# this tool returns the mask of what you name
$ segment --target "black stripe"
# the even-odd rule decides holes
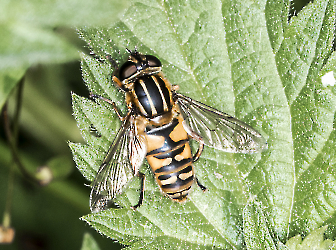
[[[175,156],[177,154],[173,154],[170,152],[172,152],[171,148],[178,148],[182,145],[189,142],[189,140],[185,139],[187,140],[182,140],[177,142],[169,141],[165,140],[164,144],[161,148],[153,150],[153,151],[147,153],[147,155],[155,155],[155,157],[159,158],[162,152],[166,155],[168,156],[169,155]],[[162,157],[162,159],[168,158],[170,157]],[[167,152],[169,153],[166,153]]]
[[[166,194],[170,195],[181,194],[180,198],[188,196],[187,195],[187,194],[182,196],[182,192],[189,191],[192,187],[192,185],[191,185],[186,188],[180,191],[176,192],[169,192]]]
[[[134,84],[134,91],[138,100],[139,101],[141,106],[143,106],[144,109],[147,114],[141,114],[147,117],[151,117],[152,116],[152,112],[150,103],[147,95],[145,91],[140,83],[140,80],[143,80],[142,77],[136,80]]]
[[[171,163],[168,165],[160,167],[162,168],[156,169],[154,173],[157,174],[164,172],[174,172],[174,170],[175,170],[182,167],[183,165],[187,165],[192,162],[192,158],[182,159],[184,160],[178,161],[174,160],[174,158],[173,158]]]
[[[147,153],[147,155],[151,155],[164,153],[168,151],[171,151],[178,147],[182,147],[181,146],[189,141],[188,139],[184,139],[177,141],[175,141],[171,140],[170,135],[176,126],[178,126],[179,122],[176,118],[172,122],[164,126],[156,128],[152,128],[152,129],[146,131],[147,134],[150,135],[160,136],[164,138],[165,138],[164,144],[161,148],[155,149],[150,152]],[[162,158],[169,158],[166,156]],[[157,158],[160,156],[156,156]],[[177,154],[173,155],[174,156]]]
[[[158,176],[158,179],[161,180],[166,180],[173,176],[177,176],[184,173],[190,173],[188,172],[192,171],[192,165],[190,165],[185,168],[177,172],[165,175],[162,175]]]
[[[160,77],[156,76],[153,76],[145,75],[140,77],[135,81],[134,88],[135,93],[139,101],[144,108],[148,115],[147,117],[152,117],[156,116],[161,115],[165,112],[162,98],[158,87],[152,77],[154,77],[158,82],[165,99],[166,99],[167,105],[168,103],[170,107],[169,94],[169,92],[164,82]],[[154,114],[150,104],[150,98],[156,110],[157,114]],[[147,95],[144,88],[143,87],[140,83],[142,80],[148,93],[148,97]],[[168,97],[168,101],[167,103],[167,99]]]
[[[168,110],[165,110],[166,112],[171,110],[171,106],[170,97],[169,91],[165,83],[162,79],[161,77],[155,76],[155,77],[158,82],[162,92],[164,98],[168,108]]]
[[[182,146],[177,148],[177,149],[172,150],[167,152],[163,151],[164,152],[154,156],[156,157],[154,158],[160,159],[173,158],[177,155],[181,154],[183,151],[185,147],[185,142],[183,142]]]
[[[160,115],[164,113],[165,112],[162,97],[159,89],[152,77],[156,78],[156,80],[159,80],[163,81],[158,77],[152,76],[148,76],[148,83],[146,79],[146,86],[153,103],[155,108],[156,108],[157,114],[158,115]],[[160,85],[160,81],[159,82],[159,87]],[[161,90],[162,92],[162,89]]]
[[[175,183],[164,185],[162,185],[162,189],[171,189],[180,187],[185,185],[189,183],[194,181],[194,176],[189,177],[188,179],[182,180],[178,178],[177,177],[177,181]]]

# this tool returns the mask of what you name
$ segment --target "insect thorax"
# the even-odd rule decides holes
[[[155,74],[153,75],[144,75],[137,78],[134,82],[133,88],[130,93],[131,97],[131,101],[133,102],[138,112],[143,116],[147,118],[153,118],[164,114],[171,111],[173,103],[171,90],[170,85],[160,74]]]

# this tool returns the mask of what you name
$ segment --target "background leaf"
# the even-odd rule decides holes
[[[1,36],[0,45],[0,74],[5,76],[14,72],[25,70],[31,66],[40,63],[64,63],[78,59],[78,52],[83,44],[76,44],[74,36],[73,28],[77,26],[81,27],[88,25],[106,25],[115,22],[123,12],[125,7],[128,5],[128,1],[108,1],[104,0],[92,1],[35,1],[26,0],[23,1],[11,0],[0,2],[0,32]],[[2,108],[3,103],[7,95],[0,95],[0,108]],[[73,36],[68,36],[70,30]],[[6,88],[2,91],[7,91],[11,88]],[[22,71],[16,75],[23,75]],[[3,85],[8,86],[9,82]],[[14,86],[13,82],[10,86]]]
[[[61,63],[74,60],[74,59],[78,58],[78,49],[63,38],[60,37],[52,31],[47,29],[43,29],[25,24],[19,23],[13,23],[9,24],[4,24],[0,25],[0,34],[2,34],[2,38],[0,44],[0,70],[6,70],[16,68],[24,67],[28,68],[30,65],[38,63]]]
[[[1,22],[12,22],[29,23],[34,25],[55,27],[56,26],[70,26],[103,25],[112,23],[118,19],[118,15],[122,14],[124,8],[129,5],[128,1],[120,1],[112,0],[108,1],[104,0],[90,1],[71,1],[71,2],[62,0],[54,1],[22,0],[24,1],[12,0],[8,0],[0,2],[0,17]]]
[[[324,240],[324,235],[323,235],[327,227],[328,226],[325,226],[312,231],[303,241],[300,235],[294,237],[288,240],[286,244],[289,250],[318,249],[333,249],[335,248],[335,244],[333,241],[329,240]]]
[[[153,244],[164,236],[166,244],[177,241],[183,244],[194,244],[229,249],[240,249],[243,245],[243,231],[249,249],[258,248],[251,240],[263,233],[267,236],[268,247],[274,249],[278,240],[285,242],[290,235],[307,232],[319,226],[334,213],[334,181],[332,164],[335,150],[333,125],[336,104],[333,92],[321,85],[319,72],[326,63],[330,69],[334,70],[332,54],[335,24],[335,2],[320,0],[310,4],[288,22],[289,1],[261,2],[231,1],[229,5],[223,1],[199,2],[186,2],[182,5],[176,1],[157,3],[135,0],[126,11],[120,22],[106,29],[79,29],[80,33],[98,59],[90,59],[84,55],[82,61],[84,78],[89,90],[113,100],[120,100],[118,94],[111,89],[112,82],[103,72],[109,64],[106,55],[110,56],[119,63],[127,59],[125,48],[132,49],[136,47],[142,54],[154,54],[162,61],[164,74],[171,83],[180,85],[182,93],[235,116],[253,126],[267,138],[268,150],[262,154],[250,155],[223,153],[207,147],[199,161],[195,163],[198,178],[209,190],[205,195],[196,187],[185,205],[176,204],[161,195],[147,167],[143,168],[146,173],[145,203],[135,213],[128,208],[137,201],[139,181],[133,180],[128,190],[116,200],[123,208],[84,216],[83,219],[100,232],[135,248],[146,242]],[[115,116],[108,126],[109,106],[104,104],[97,105],[74,96],[73,106],[78,124],[89,147],[76,145],[79,150],[73,150],[76,162],[84,175],[91,181],[101,161],[90,149],[105,151],[112,142],[111,127],[120,124]],[[244,213],[251,195],[255,195],[263,206],[263,212],[257,207]],[[104,137],[97,139],[82,132],[92,123]],[[259,213],[264,219],[258,233],[252,228]],[[264,244],[266,239],[260,238],[259,242]],[[242,225],[243,215],[247,224]],[[92,167],[92,160],[98,163]]]
[[[8,100],[8,112],[10,116],[10,123],[14,104],[12,98],[17,83],[24,76],[22,108],[19,127],[19,153],[25,166],[30,172],[34,173],[38,167],[47,163],[50,158],[62,155],[73,171],[74,167],[67,144],[67,140],[82,141],[74,120],[71,116],[71,89],[81,94],[88,93],[81,88],[81,81],[78,51],[85,50],[84,43],[80,41],[74,27],[91,24],[98,25],[112,24],[123,12],[123,7],[129,5],[127,1],[37,1],[26,1],[6,0],[0,2],[0,110]],[[55,171],[59,177],[47,187],[34,186],[27,182],[17,170],[14,182],[13,198],[7,195],[9,179],[9,169],[12,163],[3,127],[3,117],[0,116],[0,214],[2,215],[7,205],[11,200],[11,224],[16,232],[13,244],[0,246],[5,249],[28,249],[28,247],[36,249],[76,249],[80,247],[84,231],[91,230],[78,220],[81,215],[89,212],[87,199],[81,199],[89,196],[89,189],[83,185],[83,180],[77,170],[68,175],[69,169],[64,170],[64,166],[57,165]],[[108,240],[98,237],[99,244],[103,247],[110,247],[116,244]]]
[[[89,233],[85,233],[84,236],[83,240],[83,244],[81,250],[100,250],[100,249],[94,239]]]
[[[275,234],[284,241],[290,234],[306,232],[323,223],[314,214],[311,206],[303,200],[305,196],[315,204],[322,197],[329,208],[325,212],[326,216],[332,216],[334,209],[333,202],[322,194],[328,190],[328,197],[333,194],[334,179],[325,171],[318,171],[324,165],[328,165],[319,155],[333,156],[334,147],[328,146],[328,138],[332,137],[335,108],[334,97],[331,91],[322,88],[318,74],[331,53],[335,20],[335,3],[330,1],[318,1],[309,5],[296,17],[287,22],[288,2],[256,3],[235,1],[230,4],[217,1],[202,3],[186,3],[182,5],[173,1],[167,1],[161,4],[134,1],[118,24],[107,29],[81,29],[80,34],[98,57],[104,58],[109,55],[120,62],[126,58],[124,48],[137,48],[141,53],[157,55],[163,63],[165,76],[174,84],[179,84],[183,93],[242,119],[263,133],[268,139],[269,150],[261,155],[244,155],[223,153],[207,148],[199,161],[195,163],[198,178],[210,189],[206,195],[196,188],[186,205],[179,206],[160,196],[151,175],[146,180],[145,204],[130,216],[127,212],[133,200],[135,183],[118,201],[124,208],[120,210],[110,210],[103,212],[105,219],[99,219],[99,214],[82,217],[100,232],[120,240],[125,244],[133,244],[134,239],[146,237],[161,237],[163,232],[169,242],[172,236],[177,240],[223,248],[240,248],[242,243],[242,224],[242,212],[250,195],[256,195],[266,209],[265,213],[271,235]],[[105,149],[111,143],[103,117],[99,117],[99,113],[74,101],[74,110],[87,110],[96,116],[94,120],[85,112],[76,116],[80,127],[86,127],[91,123],[101,127],[101,132],[106,135],[99,144]],[[118,100],[117,96],[109,90],[110,83],[103,78],[91,69],[85,67],[83,73],[89,88],[113,100]],[[139,220],[154,224],[156,229],[148,235],[138,235],[130,228],[139,226]],[[312,180],[320,180],[320,189],[313,185]],[[77,162],[82,171],[90,171],[84,165]],[[106,64],[96,60],[96,69]],[[104,121],[101,125],[95,122],[98,117]],[[118,223],[105,223],[118,218]],[[83,64],[89,60],[83,56]],[[91,139],[84,137],[90,145]],[[92,82],[99,85],[94,88]],[[169,217],[163,220],[168,212]]]
[[[267,223],[266,217],[265,217],[263,209],[261,208],[261,204],[254,200],[249,202],[246,206],[243,211],[244,233],[245,241],[246,239],[246,244],[248,249],[257,249],[255,250],[262,249],[277,249],[276,246],[268,229],[270,227]]]
[[[268,226],[267,230],[279,249],[289,249],[284,245],[289,237],[300,234],[302,238],[322,225],[328,225],[323,237],[334,240],[336,235],[333,200],[334,153],[335,144],[333,139],[334,121],[316,111],[335,98],[335,87],[329,83],[321,83],[321,78],[331,72],[335,77],[335,53],[331,50],[334,28],[334,2],[320,1],[309,5],[304,18],[300,14],[300,1],[245,1],[163,2],[143,1],[135,4],[119,0],[114,6],[114,1],[76,2],[0,1],[1,25],[0,58],[1,63],[0,98],[1,106],[14,92],[16,83],[25,75],[23,103],[19,134],[19,153],[28,170],[33,173],[52,158],[60,156],[71,159],[67,141],[71,140],[70,146],[78,151],[77,159],[82,172],[88,180],[92,180],[119,123],[109,106],[101,102],[97,105],[81,97],[90,95],[81,80],[78,51],[86,51],[86,44],[78,39],[74,27],[85,27],[80,31],[99,59],[88,56],[82,60],[83,72],[96,69],[99,73],[84,78],[88,85],[104,96],[116,99],[120,108],[125,111],[123,97],[112,85],[110,79],[113,70],[106,56],[106,52],[120,64],[128,58],[125,48],[133,49],[135,44],[141,52],[157,55],[164,62],[164,72],[170,82],[180,84],[181,92],[242,119],[261,131],[273,147],[262,155],[238,155],[226,154],[207,148],[196,166],[199,179],[211,190],[203,195],[196,187],[187,206],[183,209],[170,203],[159,191],[146,164],[142,168],[147,178],[144,208],[155,205],[151,210],[139,212],[132,217],[122,218],[130,224],[111,227],[109,220],[116,220],[108,214],[97,218],[88,216],[82,217],[103,232],[111,231],[111,237],[127,244],[128,249],[166,249],[213,249],[211,226],[230,242],[239,242],[226,248],[244,248],[244,209],[252,199],[258,200]],[[11,216],[16,235],[13,244],[0,246],[4,249],[25,249],[32,246],[36,249],[80,249],[84,232],[90,231],[102,249],[116,249],[114,241],[97,233],[77,218],[89,212],[88,200],[90,188],[84,184],[80,171],[73,171],[45,187],[31,185],[16,170]],[[11,160],[3,129],[0,129],[0,214],[3,214],[7,198],[8,171]],[[89,114],[96,124],[84,124],[82,131],[88,143],[84,145],[71,113],[71,90],[78,103],[86,103],[84,118]],[[116,201],[127,208],[138,201],[140,181],[135,178],[130,184],[128,191]],[[307,131],[329,138],[324,142],[315,136],[310,142],[317,148],[318,156],[297,150],[302,139],[303,150],[308,143],[301,136]],[[177,237],[172,228],[166,226],[168,218],[172,218],[184,234]],[[277,111],[287,109],[274,96],[284,97],[291,113]],[[203,199],[210,204],[200,210],[193,201]],[[159,221],[149,215],[153,209],[153,215],[164,213],[165,220]],[[258,94],[266,79],[270,82],[263,95]],[[107,82],[107,89],[100,89],[98,78]],[[156,222],[152,237],[147,237],[152,222]],[[310,65],[306,77],[302,72],[306,61]],[[144,235],[130,233],[131,224]],[[217,247],[226,241],[219,237],[215,241]],[[295,170],[295,174],[282,167],[288,164]],[[10,100],[7,111],[12,114],[13,104]],[[288,209],[290,194],[295,203]],[[263,102],[269,99],[275,101],[263,107]],[[128,20],[120,19],[126,10]],[[307,165],[300,159],[300,155],[307,158]],[[284,229],[284,237],[280,238],[278,232]],[[57,168],[60,175],[68,171]],[[207,234],[204,238],[201,230],[203,226]],[[167,235],[160,235],[161,226]],[[205,237],[208,246],[200,243]],[[91,29],[91,24],[103,28]],[[97,130],[94,134],[90,129],[91,125]],[[314,92],[304,91],[302,85]],[[288,97],[297,105],[289,104]],[[299,27],[290,26],[294,21]],[[266,30],[267,37],[260,35]],[[298,111],[307,108],[310,112]],[[310,119],[311,114],[320,114]],[[303,129],[298,135],[293,132]],[[313,102],[317,108],[310,108]],[[0,128],[3,121],[0,116]]]
[[[12,91],[16,84],[24,75],[26,71],[26,68],[20,68],[12,70],[8,70],[0,72],[0,88],[1,86],[0,93],[0,109],[2,109],[2,108]]]

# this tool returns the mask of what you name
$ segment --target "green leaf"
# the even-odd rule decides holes
[[[92,25],[104,25],[113,23],[122,13],[125,7],[129,5],[128,1],[108,0],[85,1],[78,0],[68,1],[64,0],[52,1],[26,0],[10,0],[6,1],[1,1],[0,6],[0,20],[2,23],[16,21],[14,22],[27,23],[42,26],[49,26],[53,27],[60,26],[66,26],[70,27]]]
[[[128,6],[128,1],[108,0],[86,1],[66,1],[62,0],[54,1],[25,0],[21,1],[16,0],[0,1],[0,75],[4,77],[12,75],[8,72],[17,72],[39,63],[62,63],[72,61],[78,59],[78,51],[82,48],[77,48],[73,43],[61,36],[65,29],[72,29],[77,26],[82,27],[88,25],[109,25],[115,22],[122,14],[126,6]],[[7,92],[11,89],[7,86],[14,86],[14,82],[6,80],[4,83],[0,82],[0,91],[6,91],[4,97],[7,97]],[[3,100],[2,92],[0,92],[0,109],[5,99]],[[17,76],[22,75],[21,71]]]
[[[163,64],[163,73],[170,82],[180,86],[180,92],[243,120],[262,133],[268,141],[268,150],[260,154],[230,154],[206,147],[199,161],[195,163],[197,178],[209,189],[205,194],[196,186],[185,205],[177,204],[162,195],[147,165],[143,165],[142,170],[146,175],[144,204],[135,212],[129,208],[139,200],[139,180],[135,178],[126,190],[116,201],[122,208],[84,216],[84,220],[100,232],[134,249],[172,248],[177,249],[205,249],[209,248],[242,249],[246,246],[257,249],[256,246],[286,249],[283,244],[292,235],[305,234],[319,227],[329,219],[333,219],[336,206],[334,168],[336,157],[334,116],[336,109],[335,88],[323,85],[321,78],[326,72],[335,71],[335,55],[332,51],[336,9],[334,1],[320,0],[310,4],[288,22],[289,1],[224,1],[192,2],[168,1],[158,3],[150,1],[133,1],[119,22],[106,28],[84,28],[79,30],[80,36],[87,42],[96,58],[82,55],[82,70],[85,83],[90,91],[116,101],[118,107],[125,112],[124,98],[114,87],[111,78],[115,64],[123,63],[128,55],[126,48],[157,56]],[[73,94],[74,115],[87,145],[70,144],[79,170],[91,182],[105,154],[112,142],[120,123],[111,106],[101,101],[96,103]],[[255,197],[261,205],[249,203],[250,197]],[[92,124],[100,137],[89,132]],[[111,65],[109,57],[115,60]]]
[[[91,235],[92,234],[86,233],[85,232],[82,245],[81,250],[100,250],[99,246],[98,245],[94,239]]]
[[[324,226],[320,228],[313,231],[303,240],[302,239],[300,235],[290,238],[286,244],[289,250],[305,250],[322,249],[320,250],[334,249],[335,247],[335,242],[334,242],[330,240],[324,240],[324,233],[328,226]]]
[[[327,87],[332,89],[331,90],[335,95],[335,85],[336,67],[336,52],[334,51],[329,58],[327,62],[324,66],[319,73],[319,76],[321,80],[323,87]]]
[[[260,249],[275,250],[277,249],[273,241],[271,233],[269,231],[269,225],[267,225],[267,220],[263,210],[260,205],[257,201],[253,200],[247,204],[243,211],[244,231],[244,235],[246,243],[248,249],[254,249],[258,250]]]
[[[55,157],[54,156],[51,160],[50,158],[46,164],[48,168],[50,168],[54,178],[58,179],[59,178],[64,178],[68,176],[72,172],[73,166],[73,162],[69,161],[72,159],[64,155],[60,155]]]
[[[0,110],[2,110],[2,108],[12,91],[16,85],[24,75],[26,71],[26,68],[18,68],[16,69],[8,70],[0,72]]]
[[[70,61],[78,58],[78,49],[50,30],[38,28],[20,23],[14,23],[10,24],[0,24],[0,33],[2,34],[2,38],[0,41],[0,70],[4,70],[28,67],[39,62],[44,63],[58,63]]]

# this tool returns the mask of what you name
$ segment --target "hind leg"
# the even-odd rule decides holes
[[[206,192],[207,190],[207,188],[200,183],[197,177],[196,176],[196,181],[197,185],[201,188],[203,192]]]

